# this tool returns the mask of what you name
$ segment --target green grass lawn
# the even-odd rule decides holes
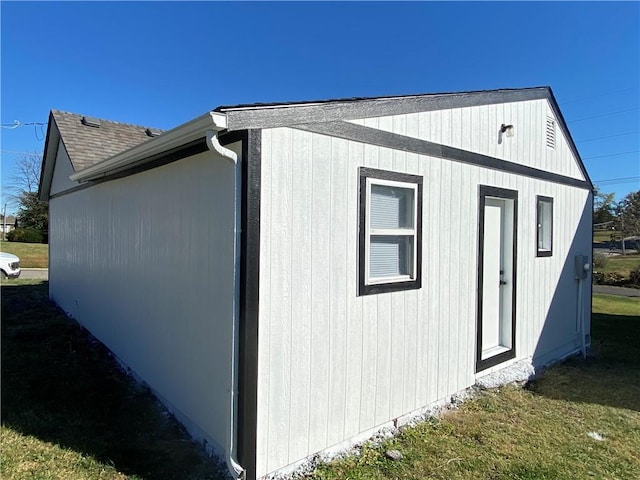
[[[0,244],[0,251],[17,255],[20,259],[21,268],[48,268],[48,245],[46,244],[23,243],[2,241]]]
[[[608,244],[612,242],[612,235],[618,248],[620,247],[622,236],[620,232],[611,230],[593,230],[593,243],[597,244],[600,243],[606,243]]]
[[[597,269],[606,273],[611,273],[615,272],[627,277],[629,276],[631,270],[640,267],[640,254],[631,254],[622,256],[623,255],[608,257],[605,267]]]
[[[487,391],[440,417],[410,429],[380,446],[363,448],[360,455],[318,467],[310,479],[516,479],[525,480],[572,479],[639,479],[640,471],[640,299],[594,295],[593,334],[594,355],[584,362],[579,356],[548,369],[525,388],[513,385]],[[106,351],[47,301],[47,282],[20,280],[2,286],[2,409],[0,479],[174,479],[216,478],[215,469],[175,422],[165,416],[152,396],[114,366]],[[405,458],[394,462],[383,455],[389,448],[399,449]],[[590,431],[604,436],[601,442],[588,437]]]
[[[612,232],[611,230],[594,230],[593,233],[593,242],[596,243],[608,242],[611,240],[611,236]]]
[[[318,479],[433,479],[451,480],[502,479],[540,480],[555,479],[640,479],[640,311],[640,300],[596,294],[594,298],[593,335],[595,355],[584,362],[581,358],[573,358],[549,369],[524,388],[513,385],[485,392],[439,418],[406,430],[399,436],[378,447],[365,447],[360,455],[318,467],[311,478]],[[383,454],[387,449],[397,449],[404,455],[404,459],[392,461]],[[587,435],[591,432],[601,433],[603,440],[598,442]]]
[[[42,479],[219,479],[211,460],[203,456],[200,447],[192,442],[174,420],[166,415],[150,394],[117,368],[105,350],[47,300],[47,282],[17,280],[2,285],[2,389],[0,476],[3,480]]]

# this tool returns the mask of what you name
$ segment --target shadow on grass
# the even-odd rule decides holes
[[[594,314],[592,318],[592,354],[585,360],[580,357],[573,357],[560,364],[553,366],[538,378],[529,384],[530,391],[551,398],[576,402],[591,403],[632,410],[640,412],[640,316]]]
[[[199,446],[190,440],[179,424],[166,414],[152,395],[121,371],[106,349],[47,299],[48,282],[36,284],[2,284],[2,424],[18,432],[89,455],[108,465],[112,465],[125,474],[147,479],[222,478],[211,459],[204,456]]]

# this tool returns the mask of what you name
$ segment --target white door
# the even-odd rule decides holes
[[[517,202],[517,193],[490,188],[481,198],[480,230],[481,234],[479,256],[478,327],[478,340],[477,371],[482,370],[514,356],[514,314],[515,274],[514,261],[516,208]],[[499,196],[501,193],[510,197]]]

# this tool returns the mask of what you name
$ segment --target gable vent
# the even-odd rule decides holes
[[[546,124],[546,146],[553,149],[555,148],[556,140],[556,136],[555,121],[553,118],[547,117]]]
[[[93,117],[87,116],[83,116],[81,121],[84,125],[97,128],[101,127],[101,123],[100,119]]]
[[[156,129],[148,128],[147,128],[145,132],[149,137],[155,137],[159,136],[162,132],[162,131]]]

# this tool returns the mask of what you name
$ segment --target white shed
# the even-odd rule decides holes
[[[590,343],[590,277],[592,185],[549,87],[520,89],[220,107],[166,133],[52,110],[50,117],[40,187],[41,198],[49,201],[50,298],[102,341],[136,375],[141,378],[207,448],[225,456],[231,472],[253,480],[293,466],[312,455],[367,438],[378,429],[440,403],[486,376],[517,362],[540,366],[579,351]]]

